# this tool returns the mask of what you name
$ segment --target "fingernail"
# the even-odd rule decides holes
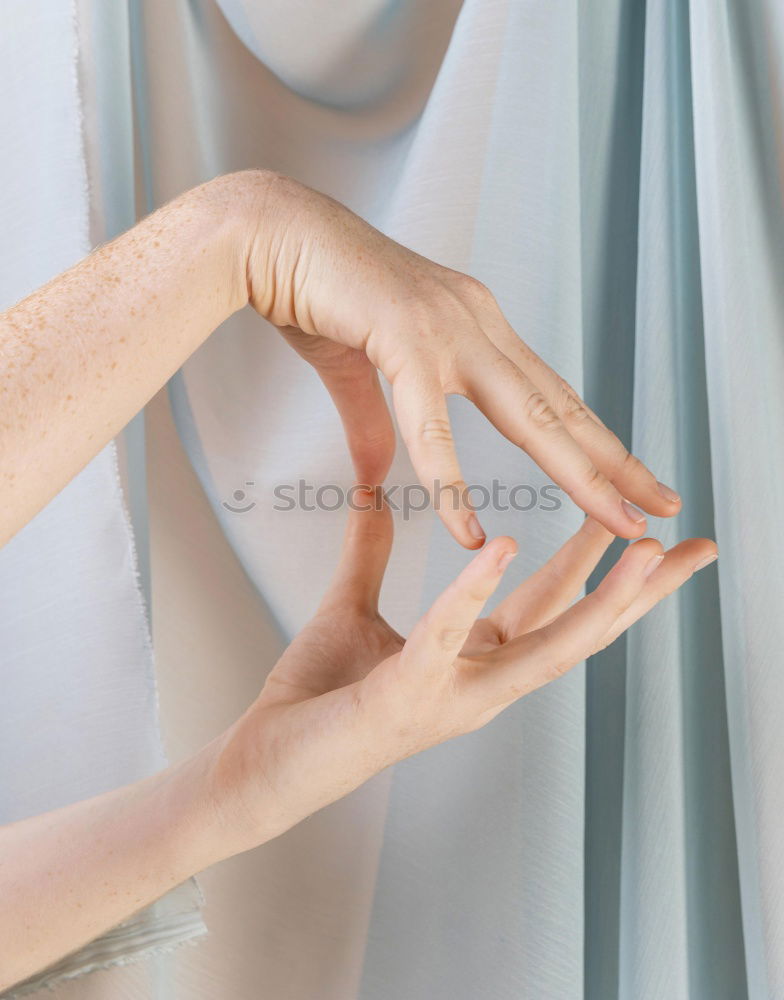
[[[638,524],[645,521],[645,514],[636,507],[624,499],[622,502],[622,508],[629,519]]]
[[[681,498],[677,492],[659,481],[657,481],[657,488],[660,495],[669,501],[675,503],[680,502]]]
[[[518,553],[515,551],[507,551],[499,558],[498,565],[498,570],[502,573]]]
[[[651,558],[651,559],[646,566],[644,572],[644,577],[646,578],[650,576],[662,562],[664,557],[663,554],[659,554]]]
[[[696,564],[694,568],[694,573],[700,570],[716,560],[719,554],[715,553],[706,557],[697,564]]]
[[[478,519],[475,514],[471,514],[467,521],[467,526],[470,533],[473,537],[479,540],[485,540],[486,535],[480,524]]]

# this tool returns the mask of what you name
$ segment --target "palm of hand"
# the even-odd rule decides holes
[[[383,660],[399,652],[405,641],[381,616],[368,614],[363,608],[336,608],[332,611],[320,610],[296,637],[268,676],[261,698],[269,703],[314,698],[362,680]]]
[[[268,676],[262,698],[269,703],[314,698],[362,680],[384,660],[400,652],[406,640],[377,613],[362,607],[338,607],[330,601],[329,610],[320,610],[295,638]],[[461,657],[478,657],[499,647],[509,638],[493,617],[476,620],[460,652]]]

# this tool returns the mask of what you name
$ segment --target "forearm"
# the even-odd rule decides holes
[[[32,517],[113,437],[219,325],[248,301],[246,270],[249,241],[258,232],[257,217],[263,204],[267,174],[257,171],[224,176],[183,194],[0,315],[0,487],[3,497],[0,545]]]
[[[225,856],[217,809],[210,795],[213,752],[211,745],[191,760],[142,781],[72,805],[0,828],[0,991],[43,968],[111,928],[192,875]]]

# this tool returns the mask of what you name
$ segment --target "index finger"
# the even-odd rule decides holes
[[[456,452],[443,388],[437,373],[420,366],[418,371],[399,374],[393,384],[394,408],[402,435],[420,483],[428,489],[442,520],[455,539],[467,548],[479,548],[485,543],[485,533],[469,503]]]

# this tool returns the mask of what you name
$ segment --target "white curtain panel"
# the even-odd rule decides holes
[[[148,628],[136,567],[136,558],[119,475],[116,449],[113,443],[0,551],[0,763],[0,822],[7,823],[92,796],[159,770],[166,763],[158,731],[156,693]],[[71,5],[40,0],[9,0],[0,7],[0,132],[3,154],[0,166],[0,307],[6,308],[90,251],[89,198],[77,73],[77,19]],[[190,940],[204,931],[195,883],[189,883],[17,990],[14,995],[99,967]]]
[[[784,15],[775,0],[392,0],[132,0],[127,4],[82,0],[80,17],[91,24],[81,58],[94,212],[109,233],[123,224],[136,179],[140,214],[217,173],[253,166],[276,168],[337,197],[403,244],[487,282],[520,335],[585,395],[591,405],[686,502],[678,519],[650,525],[667,545],[695,533],[717,537],[721,559],[592,662],[522,701],[481,732],[416,757],[257,853],[253,879],[236,879],[234,900],[223,898],[225,920],[252,894],[255,917],[221,958],[206,943],[157,960],[166,977],[140,980],[129,996],[298,1000],[573,1000],[769,1000],[784,997],[784,876],[781,851],[784,684],[782,680],[784,553],[775,515],[784,505],[784,337],[782,192]],[[169,396],[178,431],[216,520],[282,638],[292,635],[312,612],[338,554],[344,511],[274,510],[276,486],[352,484],[340,423],[317,378],[254,313],[232,317],[171,382]],[[381,607],[396,627],[406,630],[467,560],[431,513],[396,518],[397,540]],[[547,478],[459,398],[449,402],[463,465],[470,483],[545,486]],[[522,549],[507,586],[537,568],[580,523],[581,513],[566,501],[557,510],[485,511],[486,529],[516,535]],[[124,680],[149,692],[149,663],[136,656]],[[402,447],[389,478],[391,486],[416,482]],[[214,665],[214,685],[240,684],[229,662]],[[108,975],[90,996],[120,996]],[[228,607],[221,621],[228,641],[236,624]],[[65,161],[45,171],[64,184]],[[65,219],[61,193],[49,215]]]

